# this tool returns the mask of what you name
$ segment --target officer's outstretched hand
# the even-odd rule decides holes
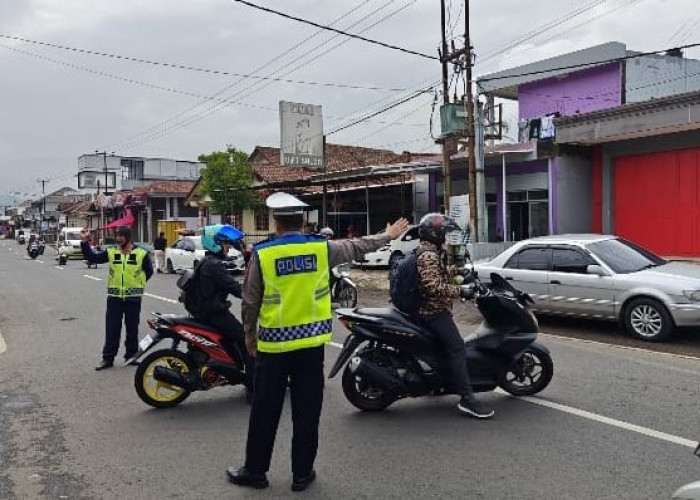
[[[392,224],[388,225],[385,231],[391,238],[391,239],[395,239],[405,232],[408,228],[409,224],[407,219],[402,217]]]
[[[248,353],[251,357],[255,357],[257,352],[257,339],[254,337],[250,335],[245,335],[245,342]]]

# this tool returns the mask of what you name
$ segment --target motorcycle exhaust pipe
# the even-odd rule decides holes
[[[158,381],[169,384],[174,386],[183,388],[189,391],[194,391],[195,387],[186,377],[175,371],[162,366],[156,366],[153,373],[153,377]]]
[[[402,381],[377,364],[362,358],[356,356],[350,362],[350,371],[354,374],[388,392],[396,394],[400,394],[407,391]]]

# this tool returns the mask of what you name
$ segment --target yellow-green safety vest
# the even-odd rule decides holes
[[[329,285],[329,267],[328,244],[325,238],[311,235],[286,235],[273,240],[260,243],[254,247],[261,272],[264,290],[259,316],[258,339],[257,348],[260,352],[279,353],[320,346],[331,340],[332,324],[331,299]]]
[[[109,267],[108,288],[108,296],[122,299],[129,298],[139,298],[144,294],[146,282],[146,275],[143,269],[143,262],[147,255],[147,251],[140,247],[133,247],[131,253],[124,255],[119,248],[111,247],[107,249]]]

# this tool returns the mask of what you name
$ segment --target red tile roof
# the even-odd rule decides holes
[[[345,171],[373,165],[384,165],[411,161],[411,153],[405,152],[400,154],[387,150],[344,145],[326,144],[326,172],[333,172]],[[280,165],[280,148],[257,146],[249,157],[249,161],[257,178],[264,183],[285,182],[304,179],[321,172],[321,170],[302,167]]]
[[[140,195],[147,194],[145,195],[158,194],[180,194],[187,195],[195,184],[195,181],[157,181],[147,185],[133,188],[133,195]]]

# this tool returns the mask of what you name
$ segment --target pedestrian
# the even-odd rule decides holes
[[[108,294],[106,312],[106,336],[100,363],[95,367],[97,371],[112,367],[119,348],[123,319],[126,329],[125,350],[125,364],[135,364],[134,356],[138,353],[138,328],[140,320],[141,302],[147,280],[153,275],[153,267],[147,250],[132,243],[131,228],[121,225],[116,231],[116,239],[117,247],[110,247],[103,251],[93,250],[89,244],[89,231],[81,229],[81,250],[88,263],[109,263]]]
[[[165,268],[165,250],[167,246],[167,240],[165,237],[165,232],[160,232],[159,237],[154,240],[154,251],[155,255],[156,271],[159,273],[163,273]]]
[[[301,234],[305,203],[287,193],[274,193],[265,202],[272,211],[275,224],[276,238],[256,244],[247,269],[243,288],[242,311],[246,346],[250,355],[256,357],[253,401],[250,415],[245,462],[242,468],[230,467],[227,472],[230,481],[239,486],[265,488],[269,485],[266,474],[269,468],[288,380],[290,389],[293,427],[292,448],[292,491],[304,491],[316,478],[314,466],[318,443],[318,427],[322,405],[324,376],[323,370],[324,344],[331,340],[332,322],[329,271],[331,267],[360,258],[364,254],[378,249],[400,235],[407,227],[407,221],[403,218],[387,228],[385,233],[354,240],[326,240],[323,236]]]

